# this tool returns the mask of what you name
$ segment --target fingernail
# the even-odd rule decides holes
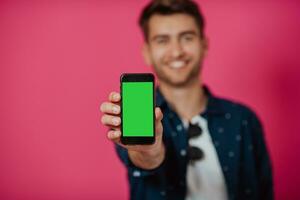
[[[118,125],[120,123],[120,119],[115,117],[115,118],[112,119],[113,124]]]
[[[119,108],[117,106],[113,106],[112,109],[113,113],[118,114],[119,112]]]
[[[118,94],[114,94],[113,97],[115,100],[118,99]]]
[[[120,135],[120,131],[115,131],[114,133],[114,137],[119,137]]]

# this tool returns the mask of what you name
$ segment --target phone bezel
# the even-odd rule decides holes
[[[125,82],[152,82],[153,86],[153,130],[154,132],[152,137],[143,136],[141,137],[124,137],[123,134],[123,124],[122,122],[121,125],[121,142],[124,144],[129,145],[148,144],[153,144],[155,141],[155,92],[155,78],[153,74],[149,73],[125,73],[121,75],[120,80],[121,103],[120,108],[121,106],[121,121],[123,122],[123,112],[122,110],[123,104],[122,91],[123,93],[122,83]]]

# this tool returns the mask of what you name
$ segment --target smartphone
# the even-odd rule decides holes
[[[121,121],[122,119],[121,128],[121,142],[124,144],[134,145],[139,144],[153,144],[155,141],[155,104],[154,100],[155,94],[154,92],[155,88],[155,83],[153,74],[149,73],[127,73],[121,75],[120,79],[121,85]]]

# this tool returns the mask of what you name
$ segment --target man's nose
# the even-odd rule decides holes
[[[179,41],[174,41],[171,46],[170,49],[171,55],[173,58],[177,58],[182,56],[184,52],[183,50],[182,43],[181,45]]]

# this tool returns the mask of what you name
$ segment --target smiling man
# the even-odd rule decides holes
[[[159,86],[156,91],[156,142],[152,145],[124,145],[120,143],[120,124],[121,124],[119,103],[121,98],[119,92],[111,92],[108,101],[101,104],[102,117],[101,122],[110,128],[107,137],[116,144],[117,153],[128,170],[128,178],[130,186],[130,197],[137,200],[182,199],[192,200],[210,199],[214,200],[241,199],[273,199],[272,170],[265,143],[261,124],[254,112],[242,104],[214,96],[202,82],[201,75],[202,64],[208,49],[208,44],[204,29],[204,19],[197,6],[192,0],[157,0],[149,3],[144,9],[140,17],[140,25],[144,34],[145,42],[143,48],[143,55],[146,63],[152,66],[158,78]]]

